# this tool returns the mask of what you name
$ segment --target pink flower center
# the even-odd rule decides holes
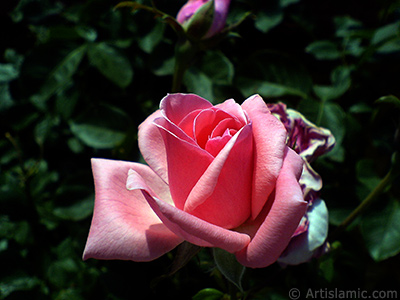
[[[243,126],[239,120],[234,116],[218,108],[213,107],[208,109],[194,111],[183,119],[178,126],[187,134],[195,140],[199,146],[207,151],[215,157],[223,148],[228,142],[240,129]]]

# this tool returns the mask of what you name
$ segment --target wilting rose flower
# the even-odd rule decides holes
[[[331,150],[335,144],[335,139],[329,130],[315,125],[298,112],[291,109],[287,109],[285,104],[281,103],[267,105],[273,114],[279,118],[284,125],[288,133],[287,141],[287,145],[293,149],[303,158],[305,162],[300,180],[305,200],[308,202],[308,208],[293,237],[287,248],[278,260],[280,262],[284,264],[299,264],[307,261],[311,258],[319,255],[326,251],[329,246],[326,240],[328,231],[328,212],[325,203],[320,197],[320,191],[322,187],[322,180],[319,174],[313,170],[310,163],[320,156]]]
[[[299,180],[302,173],[304,162],[303,158],[287,146],[287,131],[283,123],[272,114],[260,96],[254,95],[239,106],[233,99],[214,106],[202,97],[190,94],[170,94],[161,101],[160,109],[147,118],[139,127],[139,147],[148,165],[130,162],[100,159],[93,159],[92,164],[95,183],[95,203],[93,219],[83,258],[120,259],[138,261],[151,261],[172,249],[185,240],[198,246],[218,247],[235,254],[238,261],[246,267],[265,267],[276,261],[288,245],[306,212],[308,204],[304,199],[303,189]]]
[[[214,11],[212,20],[199,20],[195,26],[202,26],[198,23],[204,23],[207,22],[211,23],[209,29],[203,38],[209,38],[222,31],[225,26],[230,4],[230,0],[214,0]],[[195,17],[196,12],[198,12],[198,10],[211,0],[189,0],[180,10],[177,15],[177,21],[183,25],[191,21],[191,19]],[[204,16],[199,16],[199,18],[204,18]]]

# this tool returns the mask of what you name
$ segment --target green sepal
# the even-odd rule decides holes
[[[183,25],[187,34],[189,38],[193,39],[198,40],[204,37],[207,33],[213,23],[215,8],[214,4],[214,0],[213,0],[206,3],[198,9],[190,19],[186,22]]]
[[[242,284],[241,284],[244,273],[246,268],[237,261],[235,255],[228,252],[219,248],[213,248],[213,253],[215,262],[217,267],[222,274],[231,282],[238,287],[241,292],[243,292]]]

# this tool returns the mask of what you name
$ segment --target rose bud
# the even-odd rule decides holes
[[[177,17],[177,21],[183,25],[188,35],[197,39],[209,38],[221,32],[225,26],[229,8],[230,0],[215,0],[211,1],[207,0],[190,0],[179,10]]]

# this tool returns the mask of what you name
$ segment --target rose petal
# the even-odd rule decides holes
[[[252,137],[251,124],[248,124],[241,129],[227,144],[215,158],[193,188],[186,201],[184,209],[194,215],[213,224],[226,228],[233,228],[238,226],[250,217],[251,209],[251,188],[253,165]]]
[[[227,131],[228,133],[221,136],[217,136],[208,140],[205,146],[205,150],[215,157],[218,155],[218,154],[225,146],[230,140],[232,137],[229,133],[229,131]]]
[[[199,246],[210,247],[218,247],[226,250],[232,253],[244,248],[250,242],[250,237],[246,234],[228,230],[214,225],[207,222],[185,212],[153,196],[149,187],[147,187],[145,182],[133,171],[129,175],[135,178],[131,181],[136,183],[136,186],[131,186],[132,189],[137,189],[141,190],[144,196],[154,211],[168,228],[176,234],[189,242]]]
[[[176,207],[183,209],[186,200],[192,189],[210,164],[213,159],[212,155],[205,150],[201,148],[191,139],[167,120],[161,118],[156,120],[155,124],[156,124],[163,138],[163,142],[166,146],[167,159],[168,163],[168,169],[169,187]]]
[[[221,103],[214,106],[230,114],[236,118],[241,124],[243,126],[247,124],[248,122],[247,118],[241,106],[232,99],[229,99]]]
[[[306,262],[313,256],[315,251],[326,242],[328,231],[328,211],[324,201],[318,197],[312,204],[308,212],[307,213],[309,221],[309,226],[307,232],[292,238],[288,246],[278,260],[278,262],[286,264],[295,265]]]
[[[183,118],[178,125],[179,128],[183,131],[190,137],[194,139],[195,139],[194,133],[193,126],[194,121],[198,114],[203,110],[200,109],[196,109],[198,110],[195,110],[190,113]]]
[[[162,114],[160,110],[158,110],[151,115],[139,126],[138,137],[138,142],[140,151],[143,157],[147,163],[154,171],[159,176],[168,184],[168,168],[165,150],[164,142],[159,130],[153,123],[155,119],[162,117]]]
[[[259,95],[254,95],[246,100],[242,105],[242,107],[248,115],[253,125],[253,132],[255,149],[254,150],[254,164],[253,185],[252,208],[252,218],[255,219],[262,209],[269,195],[275,187],[275,183],[280,171],[282,164],[286,139],[286,131],[283,125],[276,117],[271,114],[263,100]]]
[[[194,121],[194,134],[196,141],[200,147],[204,149],[205,145],[212,133],[216,126],[222,121],[228,119],[228,120],[233,118],[227,113],[223,111],[218,109],[213,108],[211,109],[206,109],[201,111],[197,116]]]
[[[277,180],[275,194],[273,199],[270,198],[262,213],[266,213],[265,219],[257,231],[247,247],[236,254],[238,261],[245,266],[257,268],[265,267],[276,261],[287,246],[291,238],[306,210],[308,204],[303,199],[302,191],[298,181],[302,169],[303,161],[293,150],[286,148],[287,149],[283,164],[282,169]],[[256,229],[258,220],[257,219],[253,225]]]
[[[84,253],[83,258],[134,260],[135,261],[149,261],[155,259],[168,252],[181,243],[182,239],[173,233],[164,225],[153,211],[143,196],[139,191],[128,191],[125,186],[129,169],[134,169],[143,176],[154,190],[163,195],[168,195],[168,186],[148,167],[142,164],[102,159],[93,159],[92,163],[95,185],[96,200],[92,222]]]
[[[212,138],[218,136],[222,136],[225,132],[227,129],[231,129],[236,131],[236,132],[246,124],[240,124],[240,122],[235,118],[228,118],[219,122],[212,131],[210,137]]]
[[[222,31],[226,23],[226,21],[228,14],[230,2],[232,0],[216,0],[215,3],[214,19],[210,29],[209,30],[206,35],[206,38],[210,37]]]
[[[202,6],[207,2],[210,0],[189,0],[180,10],[178,13],[177,17],[177,21],[182,24],[186,21]]]
[[[154,125],[159,129],[157,130],[163,129],[168,132],[172,135],[181,140],[193,145],[193,146],[198,147],[198,146],[194,139],[189,136],[180,128],[169,120],[165,118],[161,117],[162,118],[158,118],[153,121],[153,127]],[[162,140],[162,144],[166,141]]]
[[[212,107],[211,103],[203,98],[194,94],[169,94],[161,100],[160,107],[166,117],[172,122],[178,125],[184,117],[190,113],[195,110],[202,109],[206,109]]]
[[[332,150],[335,144],[335,138],[329,130],[325,128],[319,127],[314,124],[308,120],[300,113],[296,111],[291,109],[287,109],[287,114],[288,118],[292,121],[291,135],[292,143],[295,144],[295,149],[302,157],[306,158],[309,163],[314,160],[318,157]]]

